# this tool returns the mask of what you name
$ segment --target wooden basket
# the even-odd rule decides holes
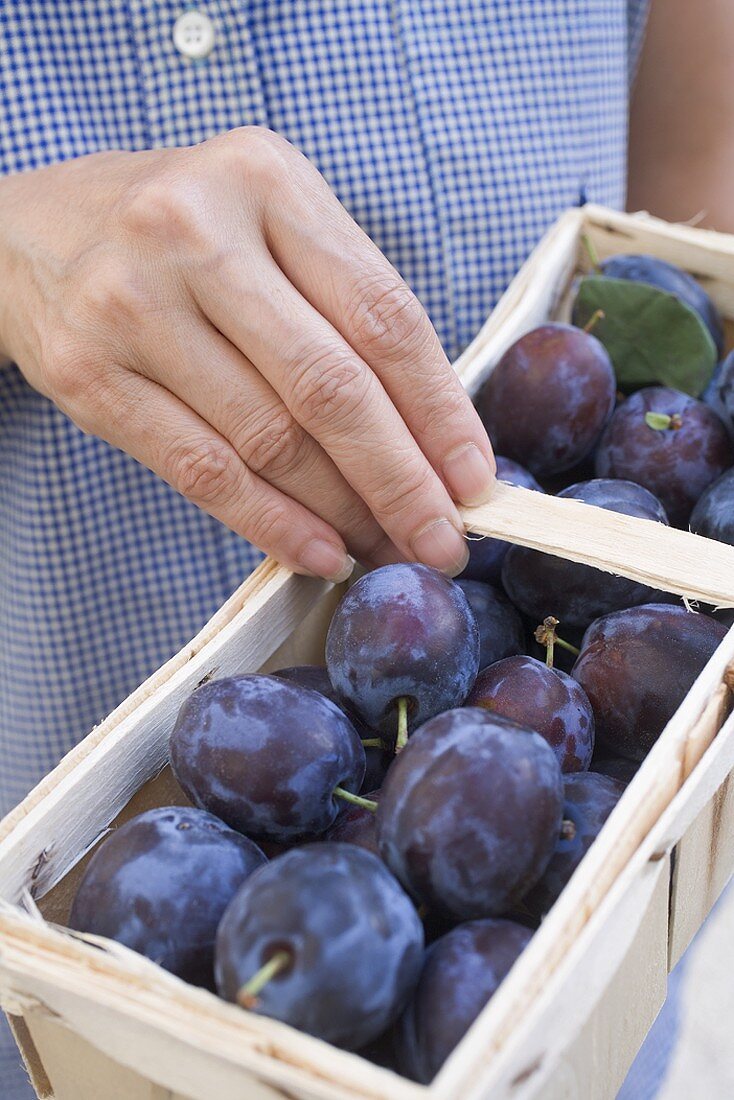
[[[667,976],[733,871],[734,731],[729,677],[734,666],[734,631],[727,636],[652,750],[571,881],[503,985],[428,1089],[276,1022],[257,1017],[187,985],[125,948],[102,940],[94,946],[62,928],[88,853],[109,828],[148,807],[186,801],[166,766],[168,736],[180,704],[202,679],[322,659],[326,627],[339,593],[324,582],[297,577],[268,560],[250,577],[196,638],[112,713],[0,825],[0,1002],[8,1013],[39,1096],[67,1100],[254,1100],[297,1097],[306,1100],[483,1100],[614,1096],[665,995]],[[626,575],[696,600],[734,607],[734,549],[687,533],[501,484],[491,504],[465,513],[467,527]],[[456,368],[473,392],[511,342],[544,319],[567,315],[570,282],[584,263],[579,237],[587,232],[601,256],[620,251],[652,252],[690,270],[709,290],[728,319],[734,318],[734,239],[588,206],[563,216],[535,251]]]

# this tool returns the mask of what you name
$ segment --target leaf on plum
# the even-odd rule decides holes
[[[606,348],[612,360],[620,389],[627,391],[654,384],[668,386],[696,397],[700,395],[712,377],[717,358],[715,345],[705,324],[696,312],[677,297],[645,284],[602,276],[592,275],[581,279],[573,313],[574,324],[583,327],[598,310],[604,314],[595,323],[593,334]]]

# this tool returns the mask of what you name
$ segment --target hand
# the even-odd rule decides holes
[[[0,348],[18,363],[30,384],[53,400],[77,425],[129,453],[202,508],[296,571],[340,580],[351,571],[347,551],[370,566],[397,560],[419,560],[455,574],[466,561],[466,546],[455,500],[471,505],[487,499],[493,483],[494,462],[486,433],[441,349],[424,310],[395,271],[344,210],[317,171],[286,141],[263,129],[245,127],[191,148],[134,153],[101,153],[0,181]]]

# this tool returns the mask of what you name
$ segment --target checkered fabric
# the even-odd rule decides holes
[[[243,123],[273,127],[300,147],[324,174],[341,200],[417,291],[452,358],[470,340],[529,251],[562,209],[587,199],[615,206],[623,204],[629,77],[644,25],[646,0],[202,0],[198,7],[214,21],[216,43],[208,59],[194,63],[176,51],[171,31],[186,4],[165,0],[4,0],[0,6],[0,172],[16,173],[102,149],[135,149],[193,143]],[[81,433],[12,368],[0,369],[0,814],[6,812],[84,733],[192,635],[258,561],[258,552],[183,500],[132,459]]]

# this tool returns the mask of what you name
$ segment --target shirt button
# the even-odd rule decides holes
[[[215,30],[213,22],[205,13],[194,10],[188,10],[179,16],[175,23],[173,31],[173,42],[179,53],[188,58],[198,60],[208,57],[212,51],[215,39]]]

